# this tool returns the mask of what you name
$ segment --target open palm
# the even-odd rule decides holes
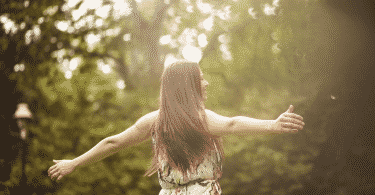
[[[287,111],[283,113],[277,118],[275,123],[274,126],[274,130],[284,132],[297,132],[298,130],[302,130],[305,124],[303,121],[303,117],[294,113],[293,114],[294,106],[290,105],[290,106]]]
[[[52,177],[50,178],[52,179],[56,177],[58,182],[63,176],[69,174],[74,171],[75,167],[71,160],[54,160],[52,161],[56,164],[52,166],[51,166],[48,171],[48,176]]]

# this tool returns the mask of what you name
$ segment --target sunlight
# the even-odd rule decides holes
[[[101,7],[103,2],[103,0],[84,0],[84,1],[81,6],[83,6],[88,9],[97,9]]]
[[[255,9],[253,8],[252,7],[248,9],[248,11],[249,15],[250,15],[255,19],[257,19],[256,14],[256,12],[252,11]]]
[[[16,72],[20,71],[21,72],[25,70],[25,65],[23,64],[16,64],[14,67],[14,71]]]
[[[52,52],[51,56],[55,58],[59,59],[63,58],[66,54],[67,53],[66,49],[60,49],[62,50],[57,50],[53,52]]]
[[[193,13],[193,7],[194,6],[190,5],[189,6],[188,5],[186,9],[188,11],[186,12]]]
[[[19,69],[20,71],[24,71],[25,69],[25,65],[23,64],[19,64]]]
[[[18,72],[19,70],[20,69],[18,64],[17,63],[14,67],[14,72]]]
[[[28,7],[30,2],[27,0],[25,1],[24,2],[24,6],[27,7]]]
[[[175,20],[175,21],[177,24],[181,23],[181,16],[177,16]]]
[[[216,11],[218,12],[217,15],[218,16],[223,20],[227,20],[231,18],[230,17],[231,11],[230,10],[231,6],[229,5],[230,6],[226,6],[223,11],[221,10]]]
[[[272,4],[273,6],[278,7],[279,6],[278,2],[279,4],[279,0],[274,0]]]
[[[17,28],[15,23],[13,21],[9,20],[4,24],[4,28],[6,32],[6,34],[7,34],[11,32],[11,34],[15,34],[17,32],[18,28]]]
[[[59,30],[64,32],[67,31],[67,30],[70,25],[70,21],[56,21],[55,23],[55,27]]]
[[[92,51],[96,44],[101,40],[100,35],[95,35],[91,33],[89,34],[85,37],[85,41],[87,42],[88,46],[87,50],[88,49],[90,51]]]
[[[228,61],[232,60],[232,56],[230,51],[227,45],[226,44],[222,44],[220,45],[220,49],[222,52],[222,56],[224,60]]]
[[[106,18],[108,15],[110,9],[110,5],[102,6],[102,0],[84,0],[83,2],[78,9],[74,10],[71,12],[73,19],[73,21],[76,21],[84,15],[86,14],[89,9],[93,9],[95,10],[95,14],[103,18]],[[71,8],[75,6],[77,2],[77,0],[68,0],[71,1],[75,1],[72,3],[68,2],[67,6],[70,8]]]
[[[101,27],[103,24],[103,19],[97,19],[95,22],[96,27]]]
[[[126,41],[130,41],[131,39],[131,35],[129,32],[127,35],[126,33],[123,37],[123,40]]]
[[[42,24],[44,21],[44,17],[40,17],[38,20],[38,24]]]
[[[80,2],[83,0],[67,0],[66,3],[66,4],[69,8],[73,8],[75,6]]]
[[[128,3],[123,0],[111,0],[114,2],[113,9],[114,7],[113,14],[114,19],[118,19],[122,16],[127,16],[132,13],[132,9],[129,3]]]
[[[111,8],[110,5],[105,5],[101,7],[100,7],[95,10],[95,13],[96,15],[105,19],[108,17],[110,9]]]
[[[272,50],[274,54],[277,54],[281,52],[281,50],[282,49],[278,48],[278,43],[277,43],[272,46]]]
[[[207,40],[207,36],[203,33],[201,33],[198,37],[198,43],[200,47],[204,47],[208,44]]]
[[[211,4],[207,3],[203,3],[202,0],[198,0],[197,2],[197,6],[200,11],[205,14],[212,13],[213,9]]]
[[[221,44],[219,48],[220,48],[220,50],[224,53],[228,52],[228,48],[226,44]]]
[[[78,66],[81,62],[81,58],[77,57],[74,58],[70,61],[69,68],[71,71],[74,71]]]
[[[76,9],[78,10],[73,10],[71,13],[73,20],[73,21],[77,21],[79,18],[85,14],[82,10]]]
[[[67,79],[71,79],[72,77],[72,72],[70,71],[66,71],[65,74],[65,78]]]
[[[167,67],[173,63],[179,60],[173,55],[175,54],[170,53],[168,54],[167,54],[165,58],[164,67]]]
[[[0,22],[3,23],[3,27],[5,30],[6,34],[12,33],[10,34],[15,34],[18,30],[17,24],[10,19],[5,15],[1,15],[0,18]]]
[[[7,14],[4,14],[0,16],[0,22],[2,23],[6,23],[8,21],[8,17]]]
[[[120,89],[124,89],[126,86],[124,80],[118,80],[116,83],[117,87]]]
[[[72,40],[71,41],[71,45],[74,47],[78,47],[79,43],[80,45],[80,40],[78,39],[74,39]]]
[[[41,31],[39,25],[34,25],[33,27],[33,31],[35,40],[39,39],[41,34]]]
[[[80,29],[80,28],[85,26],[86,25],[86,21],[82,19],[80,20],[79,21],[74,23],[74,28],[76,29]]]
[[[111,72],[111,69],[109,65],[107,64],[103,66],[102,69],[103,73],[107,74]]]
[[[111,72],[112,70],[109,64],[105,64],[103,61],[104,60],[98,60],[97,63],[98,68],[104,73],[107,74]]]
[[[169,8],[167,12],[169,16],[173,17],[175,13],[173,7],[172,7],[170,8]]]
[[[32,37],[32,32],[33,31],[29,30],[25,33],[25,44],[27,45],[31,43]]]
[[[169,44],[171,40],[171,35],[164,35],[166,36],[162,36],[160,39],[160,44],[163,45]]]
[[[55,6],[51,6],[44,10],[43,13],[45,15],[50,15],[50,16],[55,14],[58,10],[58,6],[57,5]]]
[[[122,28],[118,27],[114,29],[109,29],[105,31],[105,35],[108,36],[115,36],[119,34],[121,30],[121,29]]]
[[[226,44],[229,43],[228,37],[224,34],[221,34],[218,38],[219,42]]]
[[[26,27],[26,23],[24,22],[23,21],[20,25],[20,29],[22,30]]]
[[[41,31],[39,25],[34,25],[32,29],[26,31],[25,36],[25,44],[27,45],[31,43],[31,41],[35,41],[39,39],[41,34]]]
[[[183,57],[187,60],[194,62],[199,62],[201,60],[202,56],[202,52],[199,48],[189,45],[187,45],[183,47],[182,52]]]
[[[267,15],[275,15],[275,8],[277,7],[272,7],[268,4],[265,4],[264,13]]]
[[[212,16],[209,17],[205,20],[204,20],[202,24],[204,29],[208,30],[206,31],[211,31],[213,26],[214,21],[214,17]]]
[[[178,38],[178,42],[183,45],[190,44],[194,44],[195,40],[193,39],[197,36],[197,32],[198,33],[196,29],[185,28],[184,30]]]
[[[64,71],[68,71],[69,69],[69,65],[70,63],[68,59],[64,59],[62,64],[62,68]]]

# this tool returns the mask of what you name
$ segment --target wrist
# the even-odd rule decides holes
[[[78,158],[78,157],[74,159],[71,161],[71,162],[74,168],[74,169],[78,167],[79,165],[80,167],[80,164]]]
[[[273,131],[277,128],[275,127],[276,125],[276,120],[269,120],[269,123],[268,123],[266,128],[268,132],[269,131]]]

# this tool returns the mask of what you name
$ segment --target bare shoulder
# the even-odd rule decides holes
[[[159,114],[159,110],[158,110],[151,112],[143,116],[136,122],[136,126],[139,128],[147,128],[151,127],[152,123],[155,121]]]
[[[233,122],[232,117],[229,117],[223,116],[212,111],[207,109],[205,109],[208,127],[210,132],[215,135],[220,136],[226,135],[226,134],[230,133],[229,130],[232,125]]]

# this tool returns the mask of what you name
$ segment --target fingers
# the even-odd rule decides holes
[[[60,173],[56,172],[52,174],[51,175],[51,179],[52,179],[58,176],[59,174]]]
[[[51,175],[54,171],[54,170],[56,167],[56,165],[54,165],[50,167],[48,171],[49,175]]]
[[[282,131],[289,132],[293,132],[291,133],[298,132],[298,129],[282,128]]]
[[[292,129],[297,129],[302,130],[303,128],[303,126],[301,125],[296,124],[292,123],[282,123],[282,127]]]
[[[60,175],[59,177],[58,175],[57,181],[59,181],[63,176],[64,175]]]
[[[48,175],[50,176],[56,173],[58,170],[57,164],[56,164],[52,166],[51,166],[48,171]]]
[[[48,171],[49,172],[49,176],[50,175],[54,172],[57,167],[57,164],[61,161],[59,160],[54,160],[52,161],[56,164],[52,166],[51,166]]]
[[[286,117],[298,119],[302,121],[303,119],[303,117],[294,113],[284,113],[283,115]]]
[[[287,113],[293,113],[294,109],[294,106],[292,105],[290,105],[287,111]]]
[[[54,169],[50,171],[49,172],[49,177],[50,175],[52,179],[52,176],[58,172],[58,169]]]
[[[287,122],[292,123],[303,126],[306,124],[301,120],[300,120],[293,118],[281,118],[281,122]]]

